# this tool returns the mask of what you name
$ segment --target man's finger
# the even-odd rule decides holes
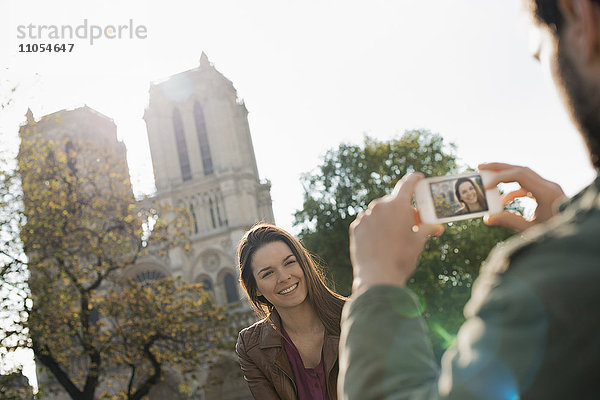
[[[414,209],[414,225],[412,228],[413,232],[421,234],[427,238],[435,236],[440,236],[445,231],[444,225],[440,224],[426,224],[422,222],[418,210]]]
[[[521,232],[530,227],[534,223],[526,220],[523,217],[517,214],[506,211],[500,213],[491,215],[484,216],[484,224],[492,226],[501,226],[512,230],[517,232]]]
[[[411,201],[416,187],[417,183],[424,178],[424,174],[416,172],[405,175],[401,180],[397,182],[391,195],[393,199],[399,199]]]
[[[364,215],[364,211],[361,211],[357,216],[354,221],[350,224],[349,229],[351,235],[360,223]]]
[[[478,165],[478,169],[481,170],[486,170],[494,172],[500,171],[508,169],[511,169],[519,166],[511,164],[498,162],[492,162],[490,163],[483,163]]]
[[[495,187],[500,183],[505,183],[518,182],[521,186],[525,185],[519,180],[523,178],[522,176],[522,172],[519,168],[521,167],[515,167],[507,169],[499,170],[492,174],[485,186],[486,189],[491,189]]]
[[[500,183],[507,183],[516,182],[523,188],[535,194],[535,192],[540,186],[540,182],[548,182],[528,167],[516,167],[500,170],[494,173],[486,184],[486,189],[490,189],[495,187]]]
[[[422,224],[418,226],[418,232],[426,238],[435,237],[442,235],[444,231],[445,230],[444,225],[438,224]]]
[[[502,196],[502,204],[505,205],[515,200],[516,198],[527,197],[535,199],[531,192],[527,191],[526,189],[520,188],[520,189],[507,193]]]

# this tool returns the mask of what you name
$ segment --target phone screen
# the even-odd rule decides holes
[[[455,216],[488,211],[488,204],[481,176],[478,173],[471,176],[463,176],[459,178],[452,178],[445,180],[429,183],[435,211],[437,218],[446,218]]]

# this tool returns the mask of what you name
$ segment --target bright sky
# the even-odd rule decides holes
[[[299,175],[316,167],[327,150],[345,142],[360,143],[364,134],[386,140],[409,129],[426,128],[457,144],[461,163],[473,166],[485,161],[502,161],[530,166],[546,178],[559,182],[570,196],[592,181],[594,175],[582,143],[563,110],[551,84],[549,76],[532,56],[526,14],[521,10],[520,1],[424,0],[308,0],[132,1],[25,1],[5,0],[0,13],[0,90],[18,84],[13,105],[0,116],[1,143],[15,147],[17,130],[29,106],[37,117],[62,109],[72,109],[86,104],[114,119],[127,148],[136,193],[150,193],[153,189],[151,162],[142,114],[147,103],[149,82],[197,67],[202,50],[233,84],[249,110],[249,120],[260,177],[270,179],[276,223],[292,231],[293,212],[303,206]],[[92,46],[87,39],[43,40],[47,43],[76,43],[72,53],[18,53],[18,45],[41,41],[16,38],[18,25],[82,25],[86,18],[89,25],[139,25],[147,27],[147,39],[98,39]]]

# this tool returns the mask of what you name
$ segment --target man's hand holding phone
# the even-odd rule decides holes
[[[545,222],[557,213],[560,202],[567,199],[561,187],[556,183],[546,180],[529,168],[503,163],[486,163],[478,166],[479,170],[492,172],[490,180],[486,184],[486,189],[495,187],[500,183],[518,182],[520,189],[502,195],[502,204],[506,205],[518,198],[527,197],[534,199],[537,204],[533,220],[527,220],[520,215],[508,211],[504,211],[484,217],[484,224],[502,226],[520,232],[538,223]]]
[[[443,231],[443,226],[439,225],[423,223],[419,220],[417,211],[412,204],[412,200],[416,185],[424,176],[419,173],[413,173],[405,176],[397,183],[392,193],[371,202],[366,210],[360,214],[350,226],[349,232],[350,238],[350,254],[353,266],[354,276],[353,291],[381,284],[404,286],[414,271],[419,257],[429,237],[440,235]]]
[[[397,183],[392,193],[371,202],[367,210],[361,213],[350,226],[350,253],[354,274],[353,291],[381,284],[404,286],[414,272],[419,257],[428,239],[442,234],[444,230],[442,223],[463,219],[484,216],[485,224],[502,226],[520,232],[537,223],[545,221],[555,215],[557,202],[566,197],[558,184],[545,180],[528,168],[500,163],[480,164],[480,173],[424,179],[422,173],[407,174]],[[538,204],[534,220],[528,221],[521,216],[501,209],[516,198],[525,197],[535,198]],[[500,183],[518,182],[522,188],[500,197],[496,186]],[[416,196],[418,211],[413,207],[412,196]]]
[[[415,198],[420,217],[423,222],[438,224],[446,223],[500,213],[503,208],[499,192],[495,185],[490,185],[493,173],[487,171],[473,172],[464,174],[443,176],[427,178],[419,181],[415,188]]]

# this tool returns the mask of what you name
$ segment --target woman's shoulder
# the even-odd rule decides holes
[[[454,213],[456,214],[454,215],[463,215],[468,213],[469,212],[467,208],[466,207],[462,207]]]
[[[239,332],[238,339],[238,346],[243,345],[247,349],[255,346],[259,344],[262,334],[263,330],[267,328],[271,329],[271,323],[267,317],[256,322],[250,326],[243,329]]]
[[[240,331],[240,335],[247,335],[260,330],[265,326],[269,324],[270,324],[269,319],[270,318],[266,317],[245,328]]]

